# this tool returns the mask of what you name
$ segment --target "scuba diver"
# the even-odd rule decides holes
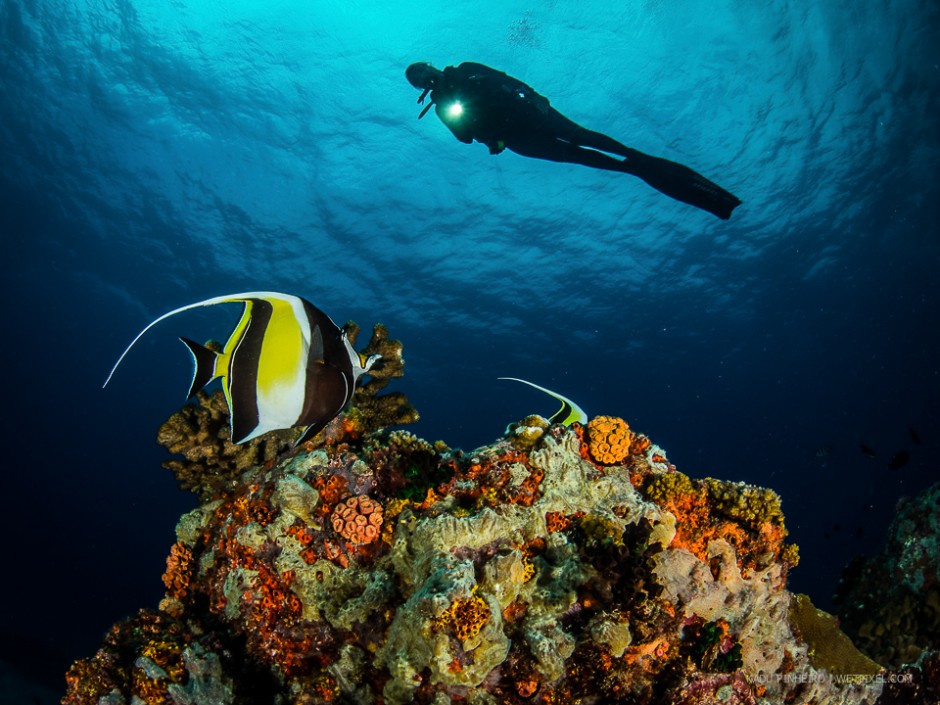
[[[551,107],[549,100],[521,81],[479,63],[467,62],[440,70],[427,63],[420,62],[409,65],[404,74],[410,84],[422,92],[417,102],[422,105],[428,96],[431,100],[418,115],[420,120],[433,106],[438,117],[459,141],[469,144],[475,140],[487,146],[493,156],[507,149],[523,156],[559,162],[568,162],[595,168],[631,174],[642,179],[653,188],[675,199],[707,211],[722,219],[728,219],[741,200],[686,166],[632,149],[605,135],[582,127]]]

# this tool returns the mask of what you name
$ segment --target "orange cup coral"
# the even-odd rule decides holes
[[[334,530],[349,541],[356,544],[369,544],[378,538],[383,521],[383,510],[381,504],[365,495],[360,495],[355,497],[351,497],[336,507],[332,513],[331,520]]]
[[[163,577],[163,582],[167,589],[167,594],[176,598],[182,598],[187,594],[191,577],[193,556],[191,550],[179,541],[171,545],[171,550],[166,562],[167,567]]]
[[[588,426],[588,443],[590,454],[596,462],[607,465],[613,465],[622,462],[630,452],[630,446],[633,440],[633,434],[626,422],[619,418],[607,416],[598,416],[591,420]]]

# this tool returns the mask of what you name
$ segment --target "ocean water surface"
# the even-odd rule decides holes
[[[160,465],[168,454],[155,443],[156,429],[184,403],[192,364],[175,337],[224,338],[239,307],[188,313],[158,326],[136,347],[106,390],[100,389],[110,367],[137,331],[162,312],[211,296],[250,290],[283,290],[312,300],[338,322],[384,323],[403,344],[407,375],[394,383],[422,413],[413,433],[469,450],[498,438],[507,424],[529,413],[552,414],[555,401],[498,376],[523,377],[572,397],[590,414],[616,414],[650,437],[686,475],[750,482],[777,490],[803,559],[790,584],[827,608],[842,568],[855,553],[877,551],[897,500],[940,480],[940,70],[938,5],[917,0],[600,2],[258,2],[0,0],[0,230],[3,236],[5,425],[3,610],[0,614],[0,658],[59,684],[68,661],[93,654],[111,623],[161,599],[161,575],[177,517],[196,503]],[[443,66],[477,60],[527,82],[568,117],[643,151],[690,165],[745,201],[727,222],[663,196],[633,177],[461,145],[431,113],[423,121],[403,69],[416,60]],[[896,470],[888,463],[902,449],[911,460]]]

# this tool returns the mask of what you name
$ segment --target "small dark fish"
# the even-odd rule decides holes
[[[870,458],[875,458],[876,454],[874,450],[868,446],[864,444],[860,444],[859,447],[863,454]]]
[[[831,453],[833,449],[833,445],[831,444],[820,445],[816,450],[815,453],[816,458],[821,459],[828,457]]]
[[[906,465],[910,461],[910,456],[908,452],[903,450],[896,453],[891,459],[888,464],[888,468],[891,470],[898,470]]]
[[[922,444],[921,443],[921,439],[919,435],[913,426],[908,426],[908,428],[912,442],[918,445]]]

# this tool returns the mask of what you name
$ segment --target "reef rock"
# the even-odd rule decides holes
[[[77,662],[69,672],[66,705],[116,703],[202,703],[217,703],[486,704],[561,703],[714,704],[800,703],[820,705],[873,705],[880,695],[882,668],[859,654],[830,618],[786,589],[786,574],[797,563],[797,550],[787,543],[779,497],[769,490],[716,480],[694,480],[675,470],[663,451],[619,419],[606,417],[591,428],[527,423],[513,427],[539,428],[521,441],[517,432],[469,454],[426,442],[404,431],[335,435],[321,445],[285,450],[229,477],[229,485],[193,486],[205,503],[180,519],[164,578],[167,591],[158,611],[120,623],[95,657]]]
[[[885,548],[876,556],[856,558],[844,571],[835,599],[841,626],[864,653],[883,666],[894,671],[886,689],[885,703],[940,703],[940,482],[929,488],[917,497],[902,499],[889,529]]]

